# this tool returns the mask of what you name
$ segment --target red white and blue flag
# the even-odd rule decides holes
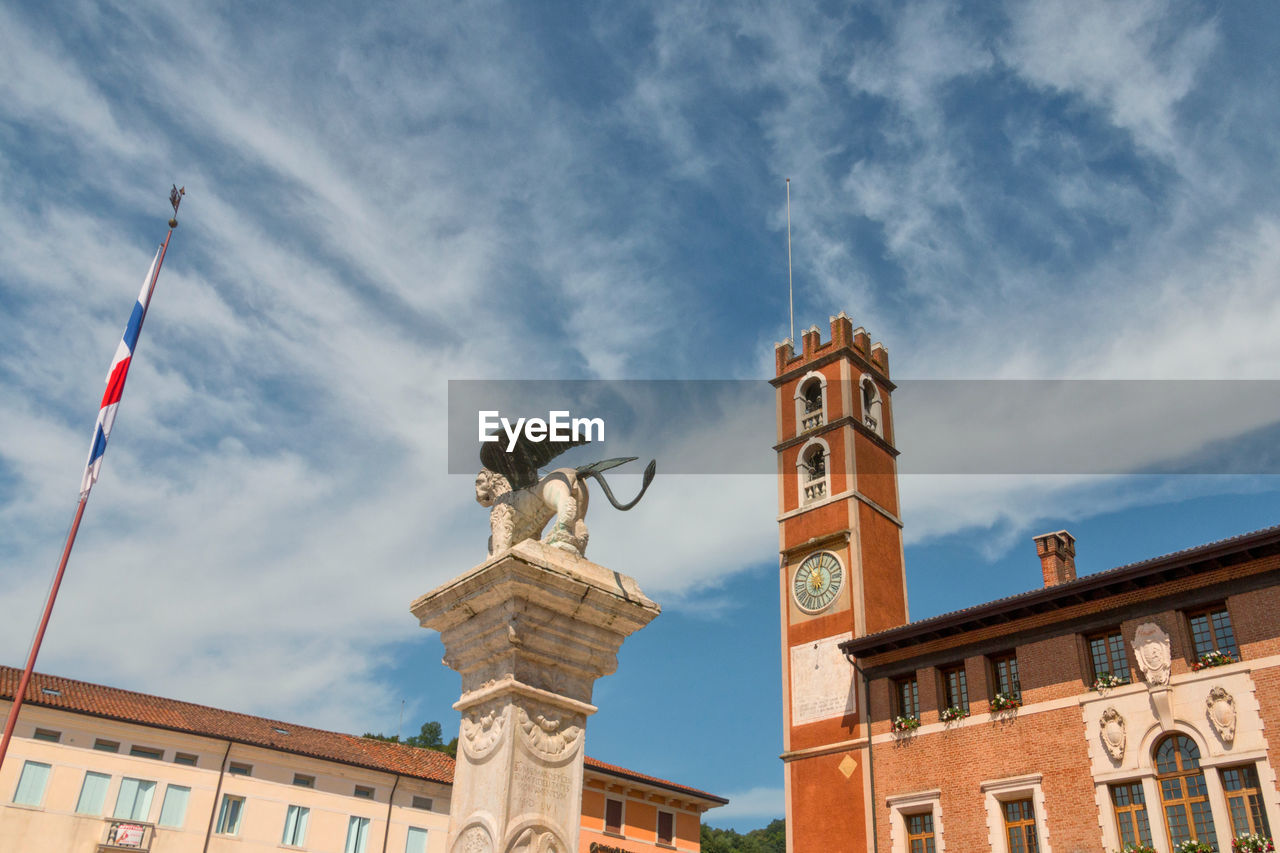
[[[135,304],[106,380],[106,389],[102,399],[80,492],[80,498],[86,497],[98,477],[103,457],[122,395],[131,361],[140,333],[155,283],[162,250],[162,246],[157,252]]]

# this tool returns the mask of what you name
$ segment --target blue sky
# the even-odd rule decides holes
[[[449,378],[745,379],[770,375],[773,344],[787,335],[784,178],[791,177],[797,325],[803,328],[843,309],[888,345],[896,378],[1280,379],[1280,121],[1277,6],[1261,2],[812,3],[802,8],[740,3],[644,4],[197,4],[143,1],[0,5],[0,516],[0,607],[17,617],[0,621],[0,660],[21,664],[72,509],[106,368],[164,224],[171,181],[189,191],[40,666],[51,672],[347,731],[395,730],[404,700],[406,731],[428,718],[454,726],[457,677],[439,665],[440,645],[407,614],[408,602],[482,558],[487,524],[466,476],[447,475],[443,420]],[[711,823],[747,829],[781,813],[774,484],[746,476],[660,478],[636,512],[592,511],[592,558],[635,576],[666,613],[625,645],[619,673],[599,683],[587,748],[594,756],[732,797]],[[1067,526],[1077,536],[1081,571],[1097,570],[1274,523],[1280,492],[1269,477],[909,477],[903,483],[912,616],[921,617],[1030,588],[1040,581],[1029,536]]]

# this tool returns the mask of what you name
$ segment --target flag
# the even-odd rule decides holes
[[[156,253],[130,317],[122,339],[116,351],[106,382],[106,389],[102,399],[79,496],[84,499],[97,480],[106,446],[122,395],[133,353],[135,349],[149,303],[163,247]]]

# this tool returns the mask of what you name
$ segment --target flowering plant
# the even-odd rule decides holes
[[[969,714],[968,710],[959,706],[951,706],[942,710],[939,715],[942,722],[952,722],[968,716]]]
[[[1158,853],[1155,849],[1147,844],[1131,842],[1124,845],[1119,853]]]
[[[1275,847],[1271,838],[1260,834],[1253,833],[1236,836],[1232,841],[1232,853],[1274,853]]]
[[[894,718],[892,722],[892,728],[894,732],[902,733],[917,729],[921,725],[917,716],[901,715]]]
[[[1187,840],[1178,844],[1173,847],[1173,853],[1214,853],[1214,848],[1208,844],[1197,840]]]
[[[1104,672],[1098,676],[1093,685],[1092,689],[1096,691],[1111,688],[1128,683],[1128,678],[1109,672]]]
[[[991,710],[999,712],[1014,709],[1021,705],[1021,700],[1012,694],[1002,692],[995,695],[991,701]]]
[[[1229,653],[1217,651],[1204,653],[1192,665],[1192,671],[1198,671],[1207,668],[1231,664],[1236,662],[1235,658]]]

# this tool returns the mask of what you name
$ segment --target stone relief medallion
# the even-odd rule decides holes
[[[1206,699],[1207,715],[1211,723],[1224,743],[1229,744],[1233,742],[1237,716],[1233,696],[1225,689],[1219,686],[1211,689]]]
[[[507,848],[507,853],[565,853],[566,848],[554,831],[542,826],[530,826],[517,834]]]
[[[474,761],[479,761],[492,753],[502,738],[506,716],[503,712],[506,704],[505,700],[488,702],[468,710],[461,720],[461,742],[468,758]]]
[[[525,744],[533,754],[549,762],[560,762],[573,756],[582,738],[584,720],[582,715],[556,709],[540,703],[528,703],[527,707],[517,704],[518,723]]]
[[[1117,762],[1122,761],[1125,752],[1127,736],[1126,723],[1122,715],[1113,707],[1108,707],[1103,713],[1099,721],[1101,740],[1110,757]]]
[[[473,824],[461,832],[453,846],[453,853],[494,853],[494,845],[490,833],[483,825]]]
[[[1154,623],[1148,622],[1137,626],[1133,641],[1133,649],[1139,666],[1149,686],[1157,686],[1168,685],[1171,662],[1170,639],[1168,634]]]

